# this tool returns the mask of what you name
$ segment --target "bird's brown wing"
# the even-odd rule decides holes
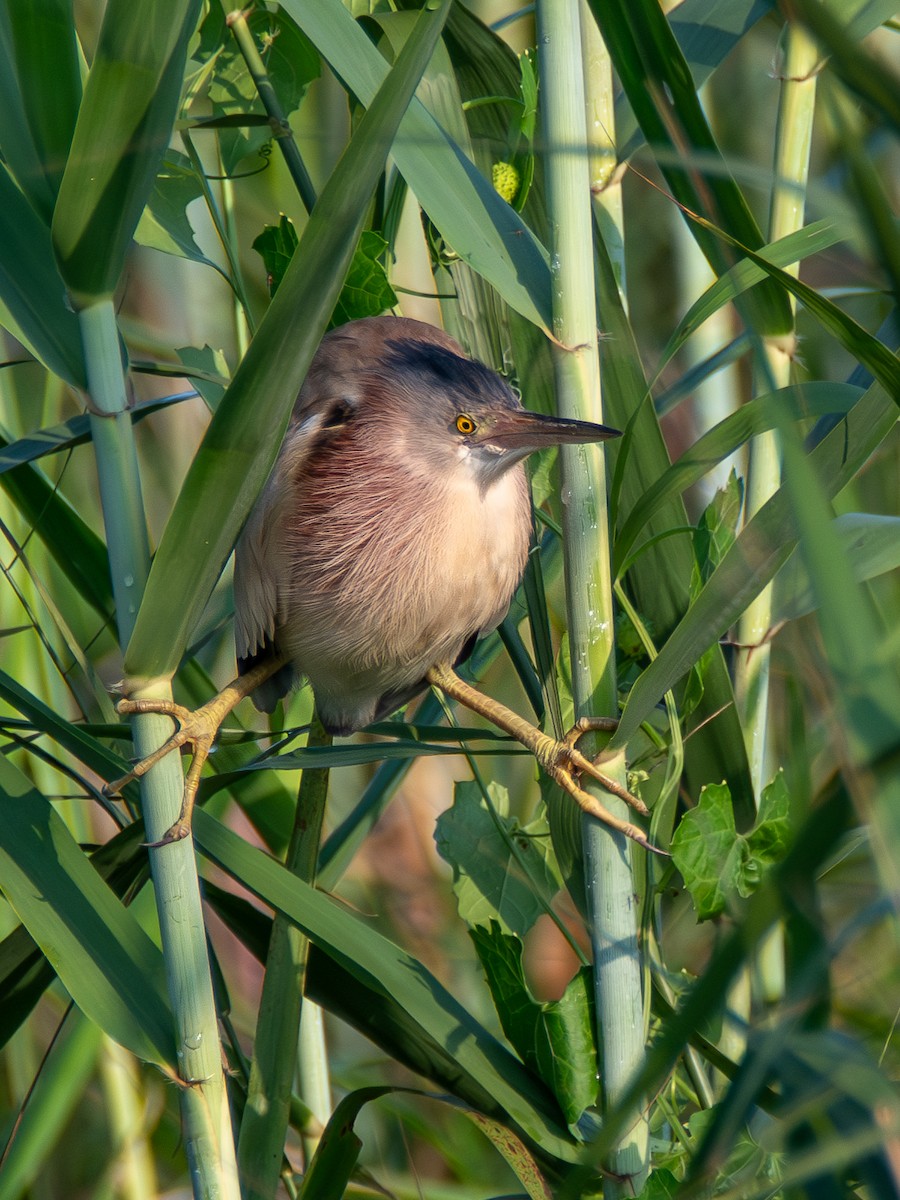
[[[291,495],[290,481],[295,470],[301,468],[311,440],[301,423],[290,428],[273,470],[250,515],[235,549],[234,595],[235,601],[235,645],[239,676],[245,674],[256,665],[281,656],[277,632],[285,617],[283,598],[289,588],[288,563],[283,541]],[[253,692],[252,700],[260,711],[271,712],[277,703],[296,683],[296,669],[289,663]]]

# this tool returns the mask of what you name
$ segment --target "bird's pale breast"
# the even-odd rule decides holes
[[[529,493],[523,467],[516,465],[482,491],[462,464],[439,481],[386,452],[378,471],[371,470],[372,441],[365,445],[367,471],[357,470],[363,447],[349,433],[327,454],[319,454],[295,482],[296,503],[286,537],[279,644],[311,682],[326,723],[340,729],[361,728],[377,717],[382,696],[420,685],[429,667],[440,661],[455,662],[473,634],[490,631],[502,620],[525,566],[531,522]]]

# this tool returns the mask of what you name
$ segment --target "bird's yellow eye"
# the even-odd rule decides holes
[[[477,428],[477,423],[469,414],[462,413],[457,416],[455,423],[456,428],[459,432],[465,435],[473,434]]]

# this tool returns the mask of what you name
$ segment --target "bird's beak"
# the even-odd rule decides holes
[[[551,416],[518,409],[510,409],[494,415],[489,428],[485,430],[483,440],[506,450],[517,451],[521,454],[533,452],[550,446],[569,443],[592,443],[622,436],[620,431],[600,424]]]

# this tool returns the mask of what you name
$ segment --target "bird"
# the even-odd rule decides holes
[[[161,845],[190,833],[190,813],[202,766],[222,719],[248,694],[260,711],[268,712],[304,678],[310,682],[320,720],[328,733],[347,736],[389,716],[433,684],[493,722],[531,749],[545,769],[583,808],[652,850],[641,827],[613,816],[577,782],[584,771],[646,816],[646,806],[577,750],[577,739],[589,728],[615,728],[614,718],[588,718],[558,741],[463,681],[454,670],[503,619],[525,570],[532,534],[532,505],[524,459],[549,445],[602,442],[621,435],[605,425],[529,412],[505,378],[472,357],[444,330],[408,317],[382,316],[354,320],[325,334],[299,392],[279,455],[235,547],[234,596],[237,679],[194,714],[166,701],[123,700],[119,712],[167,712],[180,726],[169,742],[109,788],[113,792],[186,741],[195,748],[181,814]]]

